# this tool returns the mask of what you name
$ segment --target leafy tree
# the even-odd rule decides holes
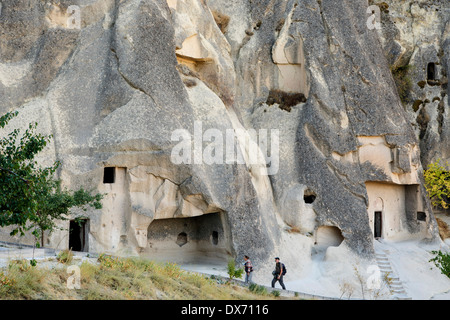
[[[435,207],[439,207],[445,209],[449,209],[450,199],[450,176],[449,165],[447,161],[444,166],[440,164],[441,160],[439,159],[429,165],[427,170],[424,171],[425,186],[432,205]]]
[[[231,281],[232,279],[236,278],[241,278],[244,271],[244,269],[240,268],[236,268],[235,261],[232,259],[231,258],[228,262],[227,267],[227,272]]]
[[[0,227],[12,226],[11,236],[18,234],[22,236],[29,230],[34,236],[38,247],[43,244],[43,235],[45,231],[51,232],[57,228],[56,220],[69,220],[70,209],[76,207],[86,210],[90,207],[97,209],[102,208],[101,201],[103,195],[99,194],[91,195],[91,193],[81,188],[75,191],[71,191],[62,188],[60,180],[55,179],[55,172],[61,164],[57,161],[50,167],[41,168],[35,159],[36,155],[44,149],[51,140],[52,136],[45,136],[36,132],[37,123],[32,123],[21,136],[19,129],[15,129],[5,137],[0,138]],[[4,128],[13,117],[17,116],[18,112],[10,112],[0,117],[0,128]],[[41,243],[37,242],[40,238]]]

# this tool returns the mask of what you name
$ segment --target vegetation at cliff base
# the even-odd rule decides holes
[[[260,291],[251,290],[247,287],[238,285],[228,281],[223,281],[217,278],[182,270],[178,265],[171,263],[162,263],[136,258],[120,258],[101,254],[97,260],[93,258],[89,261],[79,261],[80,275],[80,289],[69,289],[67,283],[72,274],[68,272],[69,263],[62,263],[55,260],[52,264],[39,262],[37,267],[31,267],[27,260],[11,261],[8,267],[0,269],[0,299],[29,300],[41,299],[54,300],[175,300],[191,299],[196,300],[245,300],[276,299],[275,295]],[[60,254],[58,260],[62,257],[67,257],[68,251],[63,254]]]
[[[240,268],[236,268],[235,261],[232,259],[231,258],[228,262],[227,267],[227,273],[231,280],[232,279],[237,278],[237,279],[241,278],[244,272],[244,269]]]

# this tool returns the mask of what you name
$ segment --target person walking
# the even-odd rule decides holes
[[[244,271],[246,275],[245,276],[245,283],[247,284],[251,282],[252,277],[253,267],[250,259],[249,256],[245,255],[244,256]]]
[[[272,288],[274,288],[277,281],[278,281],[283,289],[286,290],[283,280],[283,265],[280,261],[280,259],[281,258],[277,257],[275,259],[275,270],[273,271]]]

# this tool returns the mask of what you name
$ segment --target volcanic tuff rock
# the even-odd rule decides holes
[[[185,249],[214,255],[214,245],[218,244],[222,258],[250,254],[255,262],[262,265],[280,253],[294,264],[311,256],[317,245],[325,245],[330,260],[346,252],[373,259],[374,215],[370,210],[381,203],[383,185],[399,193],[397,208],[384,198],[381,208],[397,211],[384,222],[391,228],[382,235],[395,239],[416,238],[437,241],[439,236],[436,223],[422,185],[422,169],[417,131],[411,123],[412,110],[405,111],[391,72],[392,66],[413,59],[430,59],[422,51],[439,60],[441,73],[448,69],[448,20],[430,28],[436,31],[432,49],[404,36],[412,26],[391,12],[405,12],[400,5],[382,17],[389,30],[372,30],[367,26],[369,2],[362,0],[261,0],[257,1],[191,0],[63,0],[59,1],[10,0],[2,2],[0,21],[0,108],[2,112],[18,109],[21,115],[11,123],[19,127],[38,120],[41,132],[54,135],[53,143],[41,157],[43,164],[59,159],[63,164],[58,174],[68,188],[83,186],[106,194],[103,210],[89,212],[89,251],[154,256],[175,253]],[[170,154],[179,142],[172,139],[173,133],[180,128],[193,135],[199,122],[203,132],[215,128],[225,136],[226,129],[279,130],[279,156],[277,169],[248,163],[246,149],[241,150],[248,164],[174,164]],[[196,247],[190,241],[190,235],[182,232],[183,225],[169,220],[181,218],[195,230],[219,225],[212,234],[212,245],[198,234]],[[69,244],[68,232],[57,232],[47,237],[47,245],[64,248]],[[116,167],[115,184],[103,184],[103,167]],[[71,19],[70,5],[79,9],[80,28],[71,28],[66,22]],[[424,1],[407,1],[411,6],[410,16],[420,15]],[[448,106],[447,93],[440,89],[433,104]],[[158,220],[166,234],[152,237],[152,223]],[[430,121],[425,133],[428,142],[438,138],[430,131],[437,125]],[[425,212],[427,221],[417,221],[415,211]],[[436,8],[448,11],[448,2],[436,3]],[[234,140],[243,145],[246,132]],[[443,135],[448,131],[441,121]],[[210,214],[212,220],[200,220]],[[396,18],[404,23],[394,25]]]
[[[411,123],[420,142],[421,158],[424,167],[440,158],[449,159],[448,149],[449,133],[447,124],[449,100],[449,90],[448,83],[450,48],[450,6],[448,1],[408,1],[404,2],[392,1],[386,1],[381,12],[382,27],[379,31],[381,44],[390,65],[394,72],[402,68],[406,70],[405,79],[400,89],[406,91],[403,95],[403,103],[408,115],[408,119]]]

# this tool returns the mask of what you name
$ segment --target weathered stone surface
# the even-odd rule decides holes
[[[261,269],[270,268],[273,256],[283,255],[298,274],[318,251],[330,270],[348,257],[373,259],[374,211],[382,210],[386,216],[386,229],[382,236],[390,240],[421,239],[438,242],[437,226],[422,185],[422,162],[446,153],[438,148],[440,141],[447,143],[444,109],[448,106],[448,87],[443,88],[449,63],[448,10],[444,2],[437,5],[438,11],[429,17],[425,1],[414,2],[409,13],[405,4],[392,4],[389,15],[382,13],[383,32],[367,28],[367,1],[318,0],[290,1],[152,0],[59,2],[54,5],[30,0],[3,2],[0,23],[0,111],[18,109],[22,113],[13,126],[25,126],[29,120],[38,120],[42,132],[54,134],[54,142],[41,161],[60,160],[63,168],[57,173],[67,187],[83,186],[106,194],[102,210],[90,212],[89,251],[165,258],[184,257],[185,248],[197,259],[203,250],[219,250],[218,259],[238,258],[247,253]],[[243,158],[243,163],[225,162],[226,131],[240,129],[261,129],[279,133],[279,150],[270,166],[250,162],[253,152],[243,144],[249,132],[241,130],[232,139]],[[407,63],[418,65],[413,74],[413,99],[430,99],[415,111],[403,107],[390,68]],[[181,164],[173,162],[172,152],[181,142],[173,138],[174,132],[182,132],[191,138],[191,163]],[[425,61],[438,61],[439,87],[432,81],[425,84],[426,93],[417,85]],[[416,37],[409,38],[411,24],[401,14],[424,19],[436,33],[412,27]],[[63,248],[69,246],[69,233],[65,231],[48,236],[48,245]],[[80,29],[70,29],[64,22],[74,17],[66,12],[70,4],[80,8]],[[217,133],[222,141],[222,156],[207,154]],[[115,167],[115,181],[111,185],[102,181],[104,167]],[[196,153],[195,136],[199,123],[205,139]],[[425,212],[426,221],[417,221],[416,211]],[[195,162],[203,153],[212,157]],[[420,113],[420,127],[413,127]]]
[[[385,1],[386,9],[381,11],[381,21],[383,26],[379,32],[381,42],[386,56],[393,69],[403,66],[409,67],[407,76],[410,82],[409,92],[404,102],[404,107],[408,115],[408,119],[415,130],[416,135],[420,142],[421,159],[425,167],[439,158],[448,159],[448,138],[447,115],[445,111],[449,104],[448,80],[450,31],[450,8],[447,1],[409,1],[400,3],[395,1]],[[428,79],[428,66],[431,62],[434,66],[434,79]]]

